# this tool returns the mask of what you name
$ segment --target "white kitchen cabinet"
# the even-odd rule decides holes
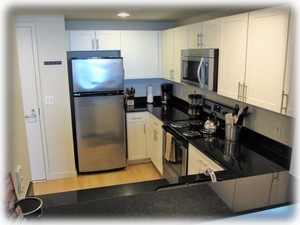
[[[126,114],[127,120],[127,135],[128,157],[128,161],[137,160],[147,159],[148,158],[147,153],[147,116],[146,118],[147,112],[132,112]]]
[[[242,14],[226,17],[220,19],[220,40],[219,63],[218,90],[218,94],[235,99],[242,100],[239,94],[241,91],[241,87],[244,82],[246,61],[247,35],[248,13],[244,13],[246,14]]]
[[[187,26],[180,26],[182,27],[178,27],[174,28],[174,70],[174,75],[173,80],[176,82],[180,83],[181,81],[181,50],[186,49],[187,49]]]
[[[249,13],[248,41],[247,50],[247,58],[245,84],[244,97],[244,101],[250,104],[277,112],[280,112],[281,106],[285,70],[288,30],[289,14],[287,10],[280,8],[272,8]]]
[[[99,31],[89,30],[76,30],[72,31],[68,31],[68,36],[69,50],[72,51],[81,51],[102,50],[120,50],[121,46],[120,31],[110,30],[103,30]]]
[[[122,45],[121,54],[122,54],[125,72],[125,79],[148,78],[159,78],[159,67],[160,63],[159,50],[160,45],[159,40],[159,31],[122,31],[121,34]]]
[[[218,94],[245,102],[266,109],[277,112],[281,111],[283,89],[285,72],[289,14],[288,10],[281,8],[271,8],[263,10],[222,18],[220,21],[220,57],[218,87]]]
[[[196,23],[188,25],[188,48],[194,49],[195,48],[219,48],[219,19],[213,19],[215,20],[203,21],[205,22]]]
[[[183,49],[187,49],[187,26],[183,26],[172,29],[164,30],[163,35],[163,77],[166,79],[180,83],[181,77],[181,50]]]
[[[195,23],[187,25],[187,32],[188,32],[187,36],[188,44],[188,48],[193,49],[197,48],[201,48],[203,46],[201,46],[203,42],[202,40],[203,36],[202,29],[203,23],[201,22],[197,23]]]
[[[163,31],[163,35],[162,46],[163,50],[162,51],[162,65],[163,69],[162,70],[163,74],[163,78],[170,80],[172,80],[174,72],[174,64],[173,60],[174,50],[174,29],[168,29]]]
[[[149,144],[151,160],[152,162],[160,173],[163,174],[163,132],[162,127],[163,123],[158,119],[156,117],[149,113]]]
[[[223,168],[208,157],[194,146],[190,144],[189,143],[188,156],[188,175],[198,174],[203,173],[209,168],[213,170],[215,172],[224,170]]]

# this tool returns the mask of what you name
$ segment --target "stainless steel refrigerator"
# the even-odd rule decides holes
[[[76,58],[71,59],[71,93],[73,100],[73,128],[75,143],[76,160],[78,172],[90,172],[107,170],[125,167],[127,162],[126,157],[126,135],[125,122],[124,99],[124,84],[123,61],[121,57],[116,57],[112,58]]]

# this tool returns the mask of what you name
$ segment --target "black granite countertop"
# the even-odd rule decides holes
[[[231,173],[232,177],[245,177],[289,170],[291,154],[292,149],[288,146],[284,145],[264,136],[245,128],[244,127],[239,142],[229,142],[224,140],[224,135],[219,135],[213,140],[208,141],[203,138],[190,139],[189,142],[220,165],[226,170]],[[141,109],[148,111],[163,122],[178,120],[185,120],[191,118],[187,113],[187,107],[181,99],[174,98],[173,104],[165,106],[158,103],[159,101],[154,104],[147,104],[140,99],[139,104],[131,108],[131,112],[135,112]]]
[[[107,198],[82,202],[60,206],[43,208],[43,218],[46,219],[55,217],[56,219],[60,217],[69,218],[82,217],[91,218],[100,216],[113,219],[125,217],[144,218],[158,218],[162,217],[173,218],[177,217],[190,219],[194,217],[200,218],[204,220],[222,218],[232,215],[232,211],[218,196],[208,185],[198,185],[200,186],[174,189],[157,192],[146,192],[139,194],[119,197]]]
[[[219,179],[218,183],[211,183],[206,176],[200,174],[176,178],[151,181],[122,185],[61,193],[39,196],[43,201],[43,216],[39,219],[64,218],[92,218],[96,217],[118,219],[123,217],[130,218],[174,218],[178,217],[187,219],[196,218],[200,220],[214,220],[262,209],[293,203],[293,180],[288,173],[290,155],[286,151],[288,147],[274,142],[251,131],[246,130],[243,137],[239,143],[235,143],[230,152],[226,152],[225,142],[221,139],[214,142],[207,142],[203,139],[194,139],[189,142],[223,166],[225,170],[216,174]],[[189,117],[183,108],[172,106],[165,107],[157,104],[139,104],[127,109],[127,112],[149,111],[160,120],[167,121],[185,119]],[[249,196],[253,195],[253,191],[259,184],[260,198],[252,198],[249,203]],[[254,138],[258,143],[253,143],[249,138]],[[247,207],[244,206],[243,202],[247,202]],[[262,199],[267,199],[262,205]]]

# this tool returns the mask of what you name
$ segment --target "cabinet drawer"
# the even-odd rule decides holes
[[[189,171],[188,170],[189,175],[192,174],[202,173],[208,168],[212,169],[214,171],[220,171],[224,170],[222,167],[208,157],[199,150],[192,145],[189,145],[189,163],[188,167]]]
[[[144,112],[134,112],[132,113],[128,113],[126,114],[127,118],[127,122],[131,123],[134,122],[142,122],[146,121],[146,113]]]

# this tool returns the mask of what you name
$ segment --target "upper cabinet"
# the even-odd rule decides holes
[[[122,43],[121,54],[124,60],[125,78],[129,79],[140,78],[159,78],[160,53],[159,49],[160,45],[159,41],[160,39],[160,31],[121,31],[121,37]]]
[[[181,75],[181,50],[183,49],[187,49],[187,26],[182,26],[172,29],[170,29],[163,31],[163,64],[162,62],[163,68],[163,78],[180,83]]]
[[[289,13],[285,8],[271,8],[244,14],[228,17],[220,19],[220,60],[218,89],[218,93],[228,97],[237,99],[256,106],[277,112],[281,111],[284,78],[285,74]]]
[[[163,78],[170,80],[173,80],[174,78],[174,63],[173,59],[174,53],[174,29],[166,29],[168,30],[164,30],[162,36],[162,68],[163,66],[162,71]]]
[[[108,30],[99,31],[89,30],[76,30],[72,31],[68,31],[68,37],[69,48],[67,48],[71,51],[81,51],[102,50],[120,50],[121,46],[120,31]]]
[[[246,60],[247,34],[248,14],[246,13],[244,14],[236,15],[228,17],[222,18],[220,21],[220,40],[219,63],[218,90],[218,94],[228,97],[236,99],[241,100],[241,87],[244,82]]]
[[[174,53],[173,57],[174,63],[174,81],[180,83],[181,81],[181,50],[183,49],[187,49],[187,26],[183,26],[175,28],[174,29]]]
[[[68,31],[67,34],[68,51],[90,51],[113,50],[121,50],[121,55],[123,58],[125,73],[125,79],[150,78],[158,78],[160,74],[160,63],[161,59],[160,54],[160,31],[126,31],[104,30],[95,31],[87,30],[80,30],[76,31]]]
[[[194,49],[195,48],[219,48],[219,19],[213,19],[215,20],[211,20],[203,22],[191,24],[187,26],[188,31],[188,48]]]

